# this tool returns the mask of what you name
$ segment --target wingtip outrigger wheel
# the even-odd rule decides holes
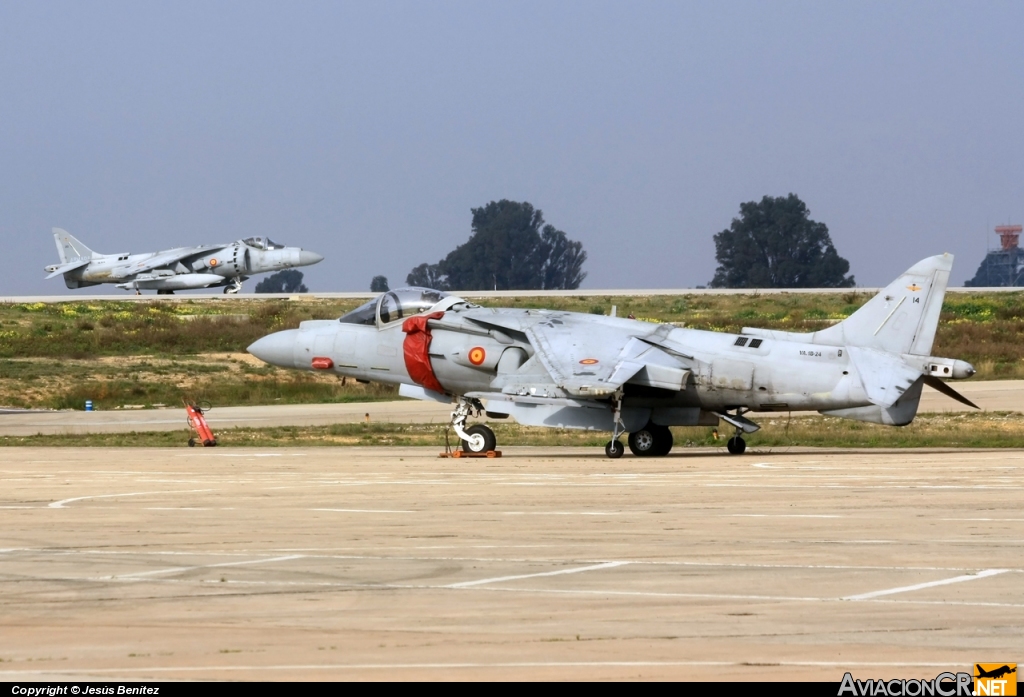
[[[738,455],[744,453],[746,446],[745,440],[738,434],[728,440],[727,447],[730,454]]]
[[[735,427],[735,435],[728,440],[727,446],[729,454],[738,455],[744,453],[746,446],[745,440],[741,437],[743,433],[752,433],[760,429],[759,425],[748,419],[743,416],[749,409],[738,407],[735,415],[728,414],[728,411],[714,412],[720,419]]]

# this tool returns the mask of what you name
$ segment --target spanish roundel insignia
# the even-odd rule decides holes
[[[481,347],[474,347],[469,352],[468,357],[470,362],[474,365],[481,365],[484,361],[486,357],[486,351]]]
[[[598,359],[590,358],[586,358],[579,361],[580,364],[585,365],[593,365],[598,363],[599,361]]]
[[[211,258],[209,262],[209,266],[213,267],[217,266],[219,262],[216,258]]]
[[[907,286],[907,289],[913,291],[911,292],[916,292],[920,290],[922,288],[915,283],[914,283],[909,286]]]

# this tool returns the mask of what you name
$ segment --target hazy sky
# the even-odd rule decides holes
[[[263,235],[323,253],[326,261],[303,270],[312,291],[367,290],[372,275],[385,274],[396,288],[415,264],[437,261],[470,234],[470,209],[501,198],[529,201],[588,251],[586,288],[694,287],[712,279],[715,265],[712,235],[729,225],[741,202],[794,192],[808,204],[863,287],[882,285],[924,255],[955,253],[954,286],[973,276],[998,223],[1024,222],[1024,2],[855,2],[359,2],[0,2],[0,294],[70,294],[60,278],[44,282],[43,266],[57,261],[50,227],[64,227],[99,252],[137,252]]]

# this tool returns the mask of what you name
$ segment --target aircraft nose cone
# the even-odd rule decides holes
[[[294,368],[294,351],[296,330],[287,330],[268,335],[252,343],[247,349],[250,354],[267,363],[281,367]]]
[[[299,265],[310,265],[318,263],[324,259],[323,255],[307,250],[300,250],[299,255]]]

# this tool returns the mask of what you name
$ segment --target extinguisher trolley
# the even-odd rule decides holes
[[[204,416],[204,412],[208,411],[211,407],[208,402],[201,406],[197,403],[191,403],[183,399],[187,414],[187,422],[189,426],[190,436],[188,443],[188,447],[194,447],[198,441],[205,447],[212,447],[217,445],[217,441]]]

